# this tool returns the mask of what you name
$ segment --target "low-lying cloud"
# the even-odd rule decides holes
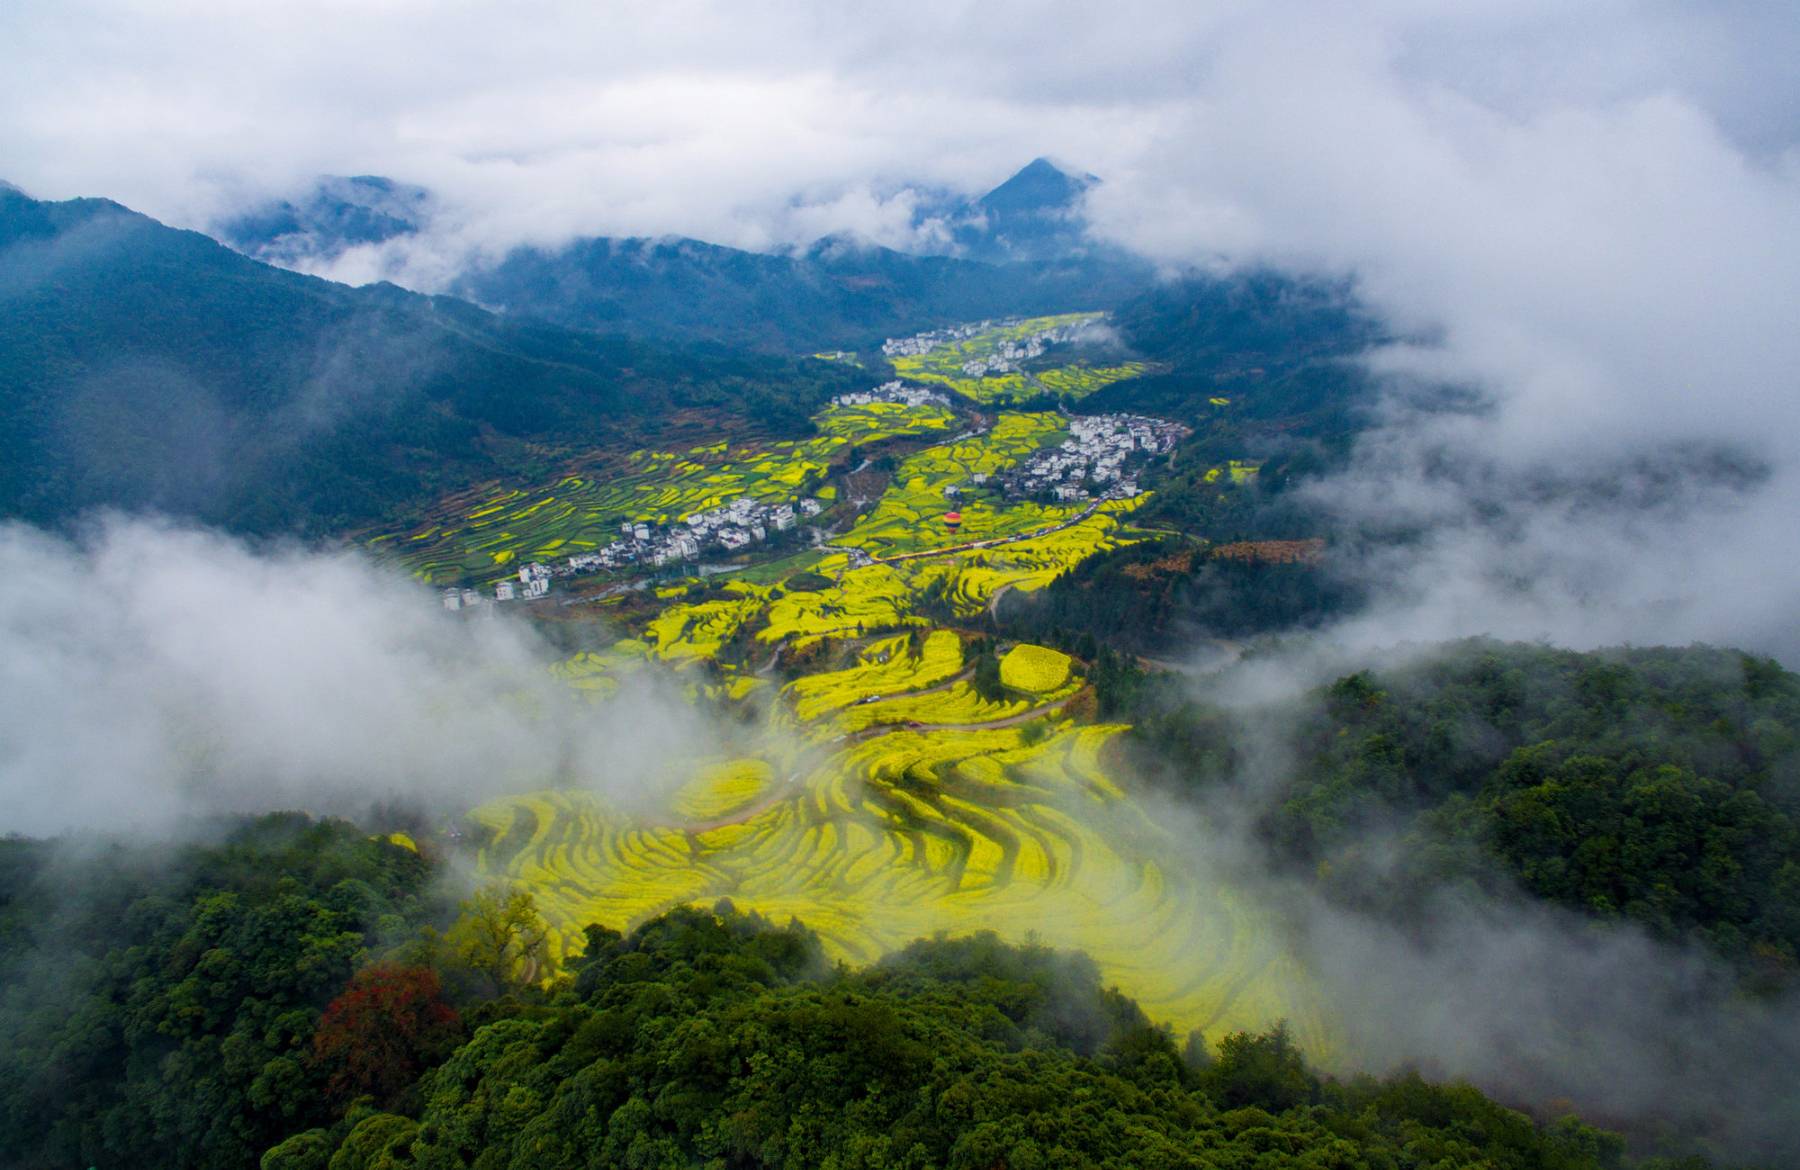
[[[1466,888],[1414,891],[1403,917],[1340,898],[1269,850],[1259,824],[1294,791],[1289,784],[1302,748],[1296,740],[1296,713],[1308,692],[1352,669],[1404,670],[1420,666],[1443,648],[1419,645],[1381,653],[1297,641],[1192,681],[1195,696],[1230,717],[1236,763],[1228,773],[1179,794],[1150,797],[1158,821],[1176,831],[1215,880],[1258,907],[1306,972],[1308,992],[1335,1040],[1321,1062],[1339,1075],[1418,1069],[1431,1080],[1466,1079],[1504,1102],[1548,1118],[1573,1110],[1594,1124],[1627,1130],[1640,1150],[1702,1151],[1730,1164],[1791,1165],[1800,1157],[1800,1106],[1783,1071],[1800,1066],[1800,993],[1751,993],[1731,966],[1698,945],[1655,939],[1632,921],[1593,919],[1514,890],[1480,894]],[[1401,842],[1430,831],[1418,824],[1370,827],[1344,855],[1387,879],[1418,845]]]
[[[8,831],[51,835],[71,829],[167,831],[200,816],[288,807],[353,814],[375,802],[400,800],[455,813],[488,796],[555,784],[592,787],[626,803],[642,798],[672,760],[700,755],[722,742],[720,729],[647,673],[603,706],[588,705],[545,669],[555,656],[522,622],[446,613],[432,593],[352,553],[257,551],[218,535],[145,521],[114,520],[74,540],[15,525],[0,530],[0,825]]]
[[[1793,100],[1791,86],[1773,85],[1763,116],[1711,71],[1726,59],[1753,71],[1764,58],[1752,34],[1791,44],[1800,22],[1768,22],[1738,8],[1711,18],[1677,6],[1627,7],[1561,19],[1535,9],[1438,23],[1388,6],[1385,19],[1312,10],[1310,20],[1251,22],[1219,47],[1198,100],[1169,113],[1154,164],[1115,177],[1091,199],[1101,230],[1159,257],[1233,265],[1252,262],[1354,275],[1359,295],[1401,332],[1433,338],[1371,357],[1390,390],[1379,426],[1359,442],[1348,471],[1312,488],[1377,599],[1374,610],[1339,633],[1359,645],[1484,633],[1587,645],[1722,639],[1800,660],[1791,615],[1800,599],[1800,543],[1790,521],[1800,506],[1800,335],[1789,319],[1800,292],[1800,183],[1791,122],[1773,118]],[[1556,27],[1622,38],[1631,61],[1539,38]],[[1479,411],[1448,415],[1424,388],[1450,384],[1475,393]],[[1706,50],[1687,66],[1670,58],[1671,47],[1685,37]],[[1471,58],[1486,37],[1493,60]]]
[[[1654,941],[1633,926],[1598,926],[1566,912],[1524,902],[1474,904],[1446,896],[1423,928],[1403,931],[1333,907],[1296,889],[1303,954],[1344,1033],[1345,1048],[1359,1068],[1385,1071],[1414,1066],[1433,1079],[1466,1078],[1503,1100],[1548,1115],[1571,1107],[1595,1124],[1626,1127],[1636,1138],[1768,1165],[1791,1164],[1800,1153],[1800,1112],[1783,1071],[1800,1066],[1800,999],[1756,999],[1743,993],[1721,962],[1699,952]]]

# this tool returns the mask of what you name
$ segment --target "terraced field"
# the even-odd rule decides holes
[[[675,793],[672,803],[673,813],[688,821],[708,821],[720,819],[741,811],[753,803],[771,787],[774,779],[772,770],[767,762],[756,758],[727,761],[702,768]]]
[[[915,591],[906,574],[895,567],[876,565],[850,570],[847,556],[839,554],[820,561],[816,571],[825,576],[835,576],[837,583],[826,589],[788,591],[768,603],[766,624],[757,636],[762,642],[803,641],[829,636],[844,637],[931,624],[913,615]]]
[[[1142,376],[1157,368],[1146,362],[1131,361],[1105,366],[1095,366],[1078,361],[1066,366],[1026,374],[1032,390],[1040,390],[1072,399],[1084,397],[1114,383]]]
[[[1083,510],[1081,504],[1055,507],[1003,500],[997,490],[975,483],[977,474],[990,477],[1022,461],[1041,448],[1056,445],[1067,436],[1067,425],[1054,413],[1002,412],[987,432],[927,448],[902,462],[878,504],[837,544],[862,549],[877,558],[966,542],[1030,532],[1076,516]],[[960,512],[960,527],[953,533],[943,518],[951,512]],[[960,493],[953,499],[945,494],[947,487]]]
[[[1213,467],[1207,470],[1203,477],[1204,482],[1215,483],[1226,480],[1235,485],[1242,485],[1253,481],[1260,471],[1262,464],[1231,459],[1227,464],[1221,467]]]
[[[1007,937],[1087,950],[1119,987],[1178,1028],[1258,1027],[1286,1017],[1309,1047],[1327,1051],[1330,1030],[1311,1009],[1302,975],[1249,905],[1184,855],[1183,840],[1109,774],[1103,752],[1120,726],[1081,724],[1063,709],[1083,688],[1080,663],[1046,646],[1014,645],[1000,658],[1005,695],[990,700],[972,690],[964,634],[937,628],[859,637],[841,664],[788,682],[768,707],[763,753],[704,766],[672,791],[663,816],[634,814],[596,792],[548,791],[494,801],[471,814],[490,834],[479,865],[530,886],[555,927],[554,954],[565,958],[590,920],[625,927],[679,903],[709,903],[722,897],[781,921],[797,916],[818,932],[833,957],[860,964],[924,934],[992,929]],[[680,624],[682,644],[699,616],[779,602],[773,589],[746,588],[735,599],[670,607],[652,621],[651,639],[572,659],[566,672],[574,683],[655,656],[691,663],[699,654],[666,654],[665,632]]]
[[[735,598],[671,605],[646,627],[646,639],[651,642],[656,656],[669,661],[712,659],[743,624],[757,614],[763,606],[763,598],[754,587],[742,587],[740,595]]]
[[[1060,416],[1044,413],[1003,412],[987,432],[927,448],[902,462],[882,499],[834,544],[891,562],[852,570],[844,555],[822,559],[817,571],[838,577],[838,588],[817,594],[790,594],[778,604],[765,638],[906,626],[912,598],[926,593],[943,597],[961,617],[977,615],[1002,588],[1040,589],[1088,557],[1138,540],[1122,520],[1147,497],[1091,504],[1046,505],[1003,498],[990,479],[1045,446],[1054,446],[1067,435]],[[936,550],[995,541],[1006,542],[932,558]],[[960,517],[954,530],[945,517],[954,510]],[[986,485],[975,482],[977,476],[991,477]]]
[[[1070,656],[1049,648],[1022,643],[1010,650],[1000,662],[1000,678],[1003,684],[1014,689],[1034,694],[1050,694],[1061,688],[1068,679],[1072,663]]]
[[[1105,313],[1073,313],[1027,319],[981,331],[973,336],[943,344],[923,354],[894,356],[890,361],[897,375],[904,380],[941,386],[981,405],[1008,399],[1018,400],[1045,393],[1077,400],[1110,384],[1149,373],[1154,367],[1145,362],[1131,361],[1108,366],[1094,366],[1080,359],[1051,369],[1019,370],[972,376],[963,368],[970,362],[990,359],[1008,345],[1054,329],[1100,322],[1105,318]]]
[[[945,731],[897,730],[845,745],[807,768],[797,786],[737,818],[647,824],[589,792],[545,792],[493,802],[473,815],[494,834],[481,859],[484,870],[529,884],[558,930],[554,947],[564,957],[589,920],[625,927],[678,903],[709,903],[723,896],[781,922],[796,916],[818,931],[832,957],[864,964],[918,936],[983,929],[1089,952],[1116,984],[1160,1020],[1212,1032],[1289,1018],[1310,1047],[1325,1041],[1323,1022],[1306,1014],[1303,980],[1245,902],[1183,861],[1177,842],[1105,773],[1101,749],[1121,729],[1045,717],[1034,744],[1025,725]],[[780,774],[788,760],[757,768],[757,778]],[[944,693],[946,707],[962,702],[954,688]],[[700,789],[708,798],[721,786],[707,779]]]
[[[920,639],[905,634],[874,640],[859,653],[854,664],[841,670],[804,676],[789,685],[788,690],[793,702],[793,713],[801,722],[810,722],[873,697],[924,690],[955,678],[965,667],[960,637],[952,630],[934,630]]]
[[[589,921],[624,929],[674,905],[726,898],[782,922],[797,916],[819,933],[832,957],[863,964],[921,935],[980,930],[1087,951],[1121,989],[1176,1028],[1261,1027],[1285,1017],[1311,1051],[1330,1052],[1330,1038],[1298,969],[1255,910],[1190,854],[1195,836],[1145,806],[1107,766],[1107,746],[1124,728],[1087,722],[1086,664],[1048,646],[1000,646],[999,687],[978,691],[971,632],[942,625],[978,615],[1006,588],[1039,589],[1097,552],[1145,538],[1129,518],[1142,499],[1050,506],[1004,499],[992,478],[1067,434],[1056,413],[1000,412],[987,431],[940,442],[903,460],[876,504],[827,547],[751,569],[695,601],[683,585],[637,594],[626,609],[634,636],[559,665],[561,678],[599,703],[647,671],[676,671],[690,699],[722,707],[734,725],[733,752],[630,794],[556,789],[495,800],[470,814],[484,830],[479,867],[529,886],[554,927],[553,955],[566,959]],[[419,570],[467,572],[472,559],[546,554],[520,535],[538,518],[559,541],[589,524],[609,540],[614,517],[661,519],[739,495],[816,489],[815,478],[840,446],[950,431],[951,411],[880,405],[827,411],[816,438],[747,452],[713,448],[638,457],[630,474],[560,514],[576,484],[541,497],[510,496],[468,523],[469,537],[435,531],[420,541]],[[777,670],[807,664],[791,681]]]
[[[832,405],[815,417],[814,422],[821,434],[843,439],[852,444],[866,445],[893,438],[926,435],[949,431],[955,421],[955,413],[943,407],[930,405],[915,406],[887,401],[853,405]]]
[[[370,545],[428,583],[442,584],[507,575],[516,564],[590,551],[617,538],[623,521],[666,524],[744,496],[766,504],[789,501],[820,484],[833,458],[850,446],[947,431],[956,417],[943,407],[876,403],[826,408],[815,419],[818,438],[780,441],[756,448],[732,448],[722,443],[681,452],[632,452],[623,470],[601,474],[567,476],[548,486],[505,488],[462,510],[417,529],[380,535]]]

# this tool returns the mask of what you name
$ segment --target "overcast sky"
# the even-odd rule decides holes
[[[320,173],[381,173],[430,185],[506,234],[679,232],[755,246],[798,231],[880,226],[882,210],[858,193],[908,179],[979,190],[1041,153],[1205,212],[1192,224],[1138,223],[1145,240],[1241,248],[1271,209],[1244,207],[1232,171],[1278,172],[1302,183],[1283,204],[1317,203],[1353,159],[1367,193],[1395,195],[1431,176],[1409,142],[1391,139],[1402,116],[1478,162],[1504,130],[1534,138],[1573,118],[1611,127],[1683,112],[1746,162],[1777,167],[1800,122],[1800,25],[1787,4],[1413,3],[1331,4],[694,3],[507,3],[305,0],[273,5],[224,0],[12,0],[0,16],[0,170],[44,198],[103,193],[178,222],[196,222],[250,190],[280,190]],[[801,225],[780,214],[793,196],[838,206]],[[1165,210],[1148,204],[1120,212],[1128,220]]]
[[[1040,153],[1107,179],[1089,202],[1095,231],[1172,264],[1277,264],[1355,275],[1367,300],[1403,328],[1436,330],[1441,346],[1380,355],[1396,387],[1420,377],[1476,386],[1494,405],[1485,420],[1419,420],[1393,399],[1391,424],[1364,442],[1353,475],[1324,489],[1348,521],[1429,520],[1433,532],[1367,636],[1485,631],[1572,641],[1725,639],[1798,653],[1800,476],[1800,6],[1789,3],[1482,2],[1033,4],[473,3],[14,0],[0,8],[0,174],[42,197],[102,194],[185,226],[322,173],[379,173],[431,187],[444,207],[435,231],[403,256],[350,256],[340,277],[392,276],[429,288],[474,252],[577,235],[679,233],[750,247],[777,247],[845,228],[904,245],[914,182],[979,192]],[[1544,506],[1533,493],[1557,477],[1597,481]],[[1703,457],[1733,467],[1725,479],[1689,474]]]

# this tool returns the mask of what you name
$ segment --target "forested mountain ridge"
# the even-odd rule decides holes
[[[1,1094],[0,1158],[23,1170],[78,1164],[322,1170],[407,1167],[649,1165],[976,1167],[1384,1167],[1445,1164],[1609,1170],[1628,1165],[1619,1139],[1572,1119],[1538,1123],[1462,1085],[1432,1086],[1412,1075],[1335,1081],[1315,1073],[1283,1032],[1176,1040],[1100,981],[1087,959],[980,938],[918,943],[860,974],[831,969],[803,924],[780,928],[727,907],[677,909],[624,933],[595,924],[566,977],[539,989],[524,966],[536,913],[478,895],[457,907],[428,896],[433,865],[403,836],[366,837],[351,824],[284,815],[241,824],[212,845],[167,849],[105,847],[78,860],[23,841],[0,847]],[[40,965],[53,946],[64,950],[60,973]]]
[[[1460,888],[1506,898],[1519,891],[1610,923],[1631,923],[1668,942],[1701,942],[1768,986],[1787,986],[1800,976],[1800,678],[1769,659],[1709,647],[1619,649],[1590,653],[1477,640],[1440,648],[1410,665],[1354,672],[1294,703],[1248,717],[1287,730],[1299,748],[1296,764],[1267,797],[1261,828],[1279,854],[1347,904],[1404,920],[1422,915],[1435,893]],[[1233,776],[1251,739],[1245,721],[1151,684],[1121,660],[1111,659],[1102,702],[1133,713],[1143,768],[1183,787],[1221,783]]]
[[[962,320],[1027,315],[1077,308],[1110,309],[1152,283],[1150,268],[1138,261],[1077,257],[996,263],[942,256],[917,256],[849,238],[827,238],[796,254],[757,253],[686,239],[589,238],[552,249],[518,248],[492,267],[467,271],[451,285],[456,294],[517,316],[534,317],[570,328],[599,329],[652,337],[702,338],[755,349],[781,352],[876,348],[883,338]]]
[[[306,192],[260,204],[223,219],[209,234],[251,258],[287,266],[333,259],[354,246],[377,243],[416,233],[432,211],[433,199],[427,189],[378,176],[323,176]]]
[[[516,245],[495,260],[472,259],[450,283],[448,292],[496,310],[572,328],[687,341],[706,340],[777,353],[873,348],[884,338],[962,320],[1056,312],[1074,307],[1109,309],[1153,284],[1154,270],[1142,260],[1087,239],[1080,198],[1098,179],[1069,174],[1039,158],[986,194],[971,198],[914,188],[917,248],[890,248],[840,233],[798,247],[757,252],[681,237],[578,237],[559,245]],[[438,209],[429,190],[378,176],[325,177],[286,198],[273,199],[220,221],[212,230],[218,239],[254,258],[276,264],[317,266],[355,248],[428,232]]]
[[[102,199],[43,204],[11,190],[0,194],[0,412],[8,457],[0,467],[0,513],[54,523],[98,506],[157,509],[248,532],[327,533],[390,516],[450,491],[544,459],[546,450],[634,444],[684,410],[710,411],[709,434],[739,426],[800,425],[822,399],[860,382],[853,372],[829,365],[641,342],[504,319],[448,297],[429,298],[388,286],[353,288],[263,265],[194,232],[177,231]]]
[[[1103,251],[1088,241],[1082,203],[1087,192],[1101,181],[1094,174],[1073,175],[1040,156],[998,186],[960,209],[953,237],[964,255],[981,259],[1039,259],[1072,255],[1086,250]]]

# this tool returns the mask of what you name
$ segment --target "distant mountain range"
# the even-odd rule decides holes
[[[1239,420],[1310,418],[1321,424],[1348,401],[1342,358],[1369,338],[1344,289],[1306,285],[1268,274],[1166,285],[1128,299],[1133,280],[1104,258],[988,264],[824,241],[798,256],[768,256],[684,241],[586,241],[553,254],[516,253],[483,289],[536,290],[504,316],[451,296],[427,297],[384,284],[354,288],[254,261],[198,233],[173,229],[103,198],[44,203],[0,186],[0,497],[0,515],[57,524],[97,507],[159,510],[251,533],[332,533],[406,515],[443,494],[499,477],[543,477],[578,452],[649,444],[686,445],[749,432],[798,434],[824,399],[884,376],[876,354],[871,369],[766,352],[805,338],[827,348],[975,317],[1116,305],[1124,346],[1169,370],[1109,387],[1086,404],[1212,420],[1208,399],[1228,384]]]
[[[826,396],[865,384],[868,375],[841,365],[642,342],[503,318],[453,298],[420,296],[388,285],[353,288],[257,263],[195,232],[175,230],[105,199],[39,202],[11,189],[0,191],[0,451],[0,515],[55,523],[97,506],[158,509],[252,532],[335,532],[495,475],[541,470],[546,453],[649,439],[688,413],[707,419],[701,434],[753,426],[799,427]]]
[[[501,312],[535,318],[569,328],[606,330],[647,337],[703,339],[774,352],[866,347],[888,336],[961,320],[1071,308],[1111,308],[1147,287],[1154,277],[1150,266],[1120,251],[1087,243],[1080,199],[1099,180],[1069,174],[1040,158],[987,194],[972,200],[939,193],[921,205],[919,214],[945,223],[953,254],[909,254],[843,236],[826,237],[797,252],[761,254],[685,238],[580,238],[558,248],[519,247],[494,264],[462,272],[447,291]],[[329,260],[356,246],[426,231],[434,207],[429,192],[381,177],[324,178],[308,192],[252,210],[218,225],[217,238],[250,256],[289,267]]]
[[[494,268],[466,273],[452,287],[456,294],[510,314],[530,316],[572,328],[616,330],[640,336],[704,338],[751,348],[781,352],[877,346],[882,339],[957,321],[1071,309],[1110,309],[1144,289],[1153,280],[1149,266],[1119,258],[1018,262],[998,265],[940,256],[915,256],[842,238],[829,238],[796,255],[755,253],[687,240],[602,239],[579,240],[556,250],[516,249]]]

